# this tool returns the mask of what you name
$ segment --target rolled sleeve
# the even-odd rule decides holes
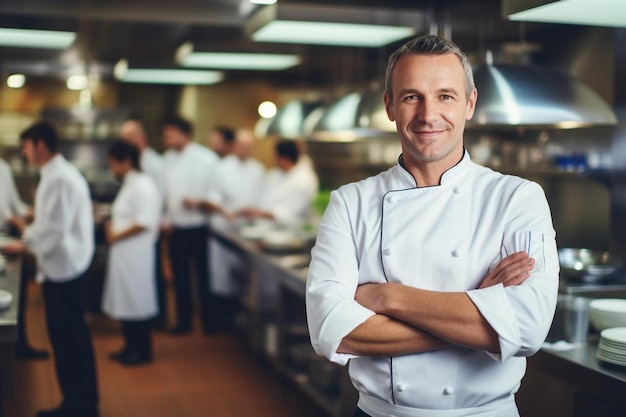
[[[518,208],[506,228],[501,250],[501,259],[518,251],[527,251],[536,262],[529,278],[520,285],[505,287],[500,285],[466,292],[470,298],[490,325],[498,333],[501,353],[493,357],[503,361],[514,356],[530,356],[540,348],[546,337],[555,312],[558,290],[559,264],[555,237],[548,205],[542,190],[537,184],[529,182],[516,193],[511,206]]]
[[[359,304],[354,299],[358,283],[358,259],[354,241],[350,232],[347,211],[343,202],[337,193],[333,192],[327,209],[321,221],[316,244],[312,251],[312,257],[307,282],[306,298],[307,316],[312,346],[317,353],[336,363],[344,365],[355,355],[337,353],[337,349],[344,337],[375,313]]]

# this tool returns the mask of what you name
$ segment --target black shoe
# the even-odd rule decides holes
[[[188,326],[183,326],[179,325],[169,330],[169,334],[173,336],[176,336],[186,334],[191,332],[191,328]]]
[[[152,362],[152,356],[150,355],[141,354],[136,352],[128,352],[122,357],[120,361],[123,365],[128,366],[134,366],[147,364]]]
[[[16,359],[23,360],[41,360],[49,358],[49,354],[47,351],[34,349],[28,346],[27,347],[17,348],[15,353]]]
[[[62,406],[55,409],[49,410],[40,411],[37,413],[37,417],[99,417],[99,411],[93,409],[87,410],[77,409],[73,409]]]
[[[116,361],[122,361],[123,357],[128,353],[128,350],[125,348],[119,351],[110,353],[109,356],[110,359]]]

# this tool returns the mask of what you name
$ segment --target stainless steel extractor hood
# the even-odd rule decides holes
[[[614,125],[617,121],[614,111],[602,98],[587,86],[565,73],[529,66],[522,66],[502,64],[485,64],[474,71],[475,83],[478,90],[478,99],[474,116],[467,126],[471,127],[482,126],[488,127],[499,126],[503,127],[518,126],[564,128],[571,128],[601,125]]]

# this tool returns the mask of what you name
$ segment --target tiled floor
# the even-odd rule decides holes
[[[164,333],[154,333],[155,362],[150,365],[132,368],[127,368],[108,360],[108,354],[121,348],[121,337],[114,322],[101,318],[92,319],[92,332],[95,348],[101,401],[100,408],[102,417],[237,417],[241,416],[270,417],[318,417],[323,415],[290,386],[282,383],[261,359],[251,354],[239,340],[227,335],[207,337],[198,332],[187,336],[172,337]],[[5,417],[33,417],[37,410],[55,407],[61,401],[53,368],[53,360],[43,361],[16,361],[15,397],[5,403]],[[43,315],[43,304],[40,288],[34,283],[29,286],[27,330],[32,346],[49,349]]]

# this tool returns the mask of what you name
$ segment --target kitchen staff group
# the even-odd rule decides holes
[[[202,329],[208,336],[221,329],[234,311],[240,287],[233,279],[239,262],[211,236],[209,224],[217,226],[239,218],[297,227],[308,220],[310,206],[318,190],[318,180],[310,161],[293,141],[280,141],[275,145],[276,167],[267,173],[261,163],[251,157],[254,139],[248,131],[235,132],[228,127],[216,127],[212,132],[208,147],[193,142],[193,124],[177,116],[163,125],[163,139],[167,152],[162,156],[148,146],[145,129],[140,119],[132,118],[123,123],[119,140],[112,142],[107,155],[111,171],[122,184],[111,206],[110,220],[105,223],[105,235],[109,248],[101,310],[121,323],[124,345],[120,351],[111,353],[110,358],[128,366],[145,364],[153,361],[150,330],[154,324],[165,325],[165,300],[161,256],[163,247],[168,247],[175,292],[176,323],[168,331],[174,336],[192,332],[192,275],[198,295]],[[87,183],[79,171],[59,153],[56,129],[50,124],[41,120],[21,134],[22,154],[30,164],[39,168],[41,177],[36,193],[33,220],[28,224],[24,219],[24,207],[14,191],[2,204],[1,221],[12,223],[23,238],[6,244],[1,249],[4,254],[33,254],[36,260],[39,281],[43,283],[47,325],[63,400],[58,408],[39,412],[37,416],[99,416],[95,363],[92,344],[81,300],[81,285],[94,253],[94,222],[92,201]],[[15,188],[10,176],[3,180]]]

